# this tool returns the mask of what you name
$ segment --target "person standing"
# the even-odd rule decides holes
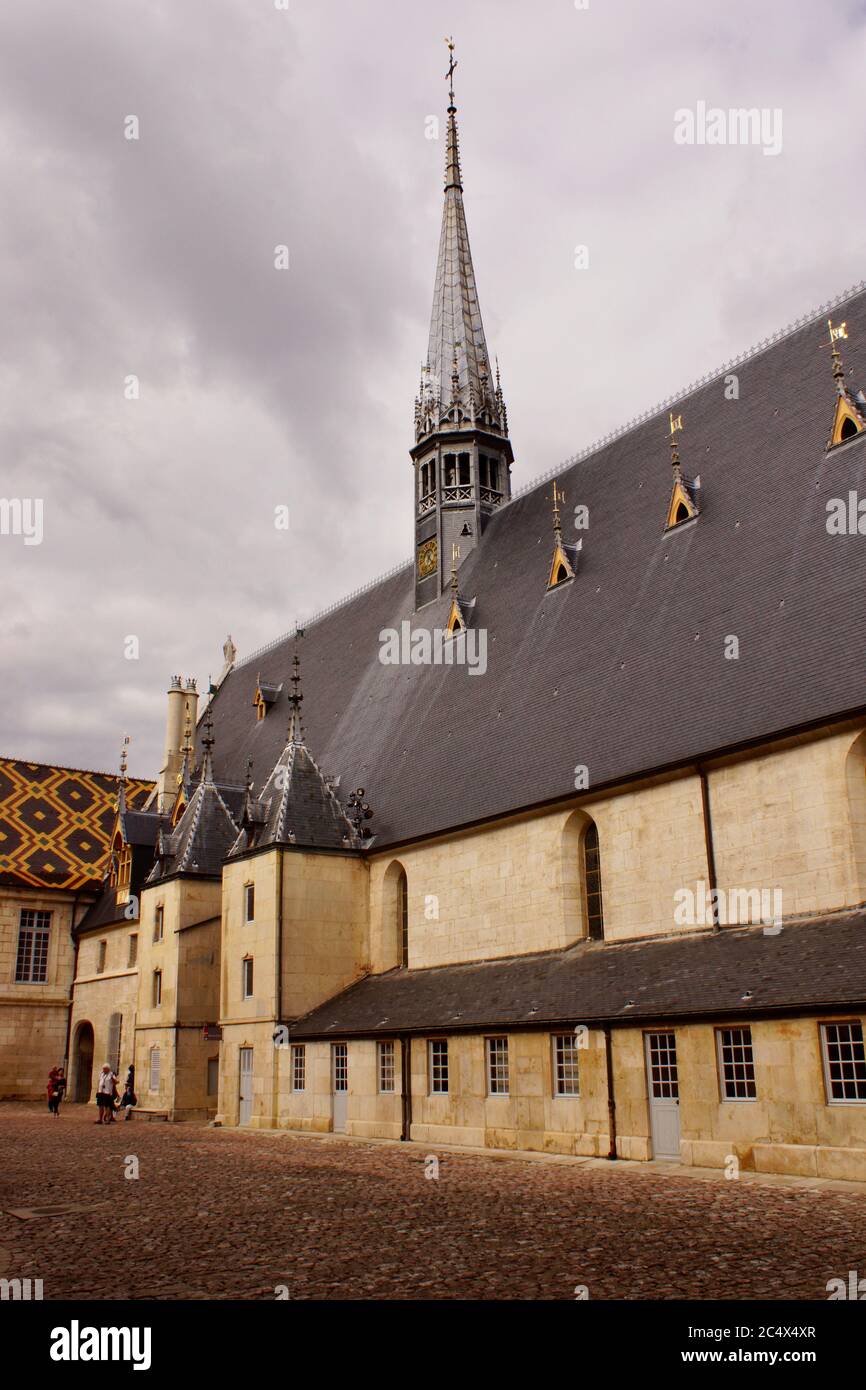
[[[109,1124],[112,1120],[113,1098],[116,1083],[116,1078],[111,1069],[110,1064],[106,1062],[102,1067],[97,1087],[96,1100],[98,1111],[98,1117],[95,1124]]]
[[[55,1117],[59,1119],[59,1108],[66,1089],[66,1081],[64,1068],[60,1066],[51,1069],[48,1081],[48,1109]]]
[[[132,1113],[132,1109],[137,1103],[137,1097],[135,1093],[135,1065],[130,1063],[125,1082],[123,1095],[120,1102],[120,1108],[125,1111],[124,1117],[127,1121],[131,1119]]]

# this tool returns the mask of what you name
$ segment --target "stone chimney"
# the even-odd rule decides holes
[[[163,764],[158,781],[157,811],[164,814],[168,812],[174,803],[182,761],[182,749],[187,711],[189,707],[192,726],[195,727],[198,698],[194,680],[187,680],[185,689],[180,676],[172,676],[167,695],[167,713]]]

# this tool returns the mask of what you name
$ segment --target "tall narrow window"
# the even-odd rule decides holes
[[[727,1028],[717,1030],[717,1040],[722,1098],[728,1100],[751,1100],[756,1098],[756,1084],[751,1027]]]
[[[245,885],[245,921],[249,923],[254,921],[255,907],[255,887],[253,883]]]
[[[866,1102],[866,1054],[862,1025],[859,1021],[826,1023],[821,1026],[822,1043],[828,1100],[835,1102]]]
[[[509,1096],[509,1072],[508,1039],[504,1037],[494,1037],[486,1039],[487,1049],[488,1071],[488,1095],[493,1096]]]
[[[401,964],[403,968],[408,967],[409,959],[409,929],[408,906],[408,884],[406,872],[401,870],[398,888]]]
[[[129,935],[128,944],[128,968],[132,968],[136,966],[138,945],[138,937],[137,932]]]
[[[155,1046],[150,1049],[149,1058],[149,1091],[154,1092],[159,1091],[160,1077],[160,1049]]]
[[[109,1017],[107,1051],[107,1059],[115,1073],[119,1073],[120,1067],[120,1054],[122,1023],[122,1016],[119,1012],[115,1012]]]
[[[378,1090],[382,1093],[389,1093],[395,1090],[395,1050],[393,1041],[383,1041],[377,1043],[378,1063]]]
[[[574,1033],[553,1035],[553,1060],[554,1096],[579,1096],[578,1048]]]
[[[161,942],[164,937],[164,906],[158,905],[155,910],[153,942]]]
[[[252,997],[253,993],[253,958],[247,957],[242,962],[242,998],[246,999]]]
[[[99,940],[97,947],[97,954],[96,973],[100,973],[104,972],[106,964],[107,944],[107,940]]]
[[[459,483],[464,486],[470,484],[470,455],[467,453],[462,453],[458,456],[459,468]]]
[[[162,971],[158,969],[153,972],[152,981],[152,1003],[155,1008],[161,1006],[162,1000]]]
[[[43,983],[47,981],[47,963],[51,912],[45,911],[22,909],[20,913],[15,975],[16,983]]]
[[[603,904],[598,832],[595,823],[590,821],[585,832],[583,845],[587,922],[587,931],[590,939],[599,940],[604,938]]]
[[[428,1061],[430,1088],[431,1094],[447,1094],[449,1090],[448,1039],[431,1039],[428,1043]]]
[[[305,1089],[305,1044],[293,1044],[291,1049],[292,1071],[292,1091],[302,1093]]]

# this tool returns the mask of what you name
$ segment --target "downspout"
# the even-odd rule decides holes
[[[72,1015],[74,1004],[74,985],[77,973],[79,950],[79,942],[75,932],[75,922],[79,891],[76,890],[73,900],[71,919],[71,933],[74,948],[73,963],[73,973],[68,1004],[64,1064],[64,1068],[68,1087],[70,1083],[70,1051]]]
[[[720,930],[717,894],[716,870],[708,780],[704,767],[697,765],[697,772],[700,780],[701,790],[702,813],[705,841],[707,868],[707,875],[710,893],[712,927],[714,934]]]
[[[282,1026],[283,997],[282,984],[282,949],[284,849],[278,848],[276,924],[275,959],[275,1005],[276,1013],[275,1032]],[[274,1084],[272,1110],[272,1122],[276,1127],[279,1122],[279,1095],[280,1069],[279,1056],[281,1048],[275,1046],[274,1071]]]
[[[411,1039],[403,1034],[400,1039],[401,1053],[401,1090],[402,1124],[401,1141],[408,1141],[410,1137],[412,1118],[411,1065]]]
[[[609,1151],[607,1155],[608,1160],[615,1161],[617,1157],[617,1135],[616,1112],[612,1050],[612,1037],[610,1025],[606,1024],[602,1029],[605,1041],[605,1051],[609,1125]]]

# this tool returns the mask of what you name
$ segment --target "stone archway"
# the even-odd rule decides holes
[[[94,1050],[94,1031],[90,1022],[82,1022],[77,1025],[73,1050],[75,1077],[74,1100],[80,1103],[87,1103],[91,1097]]]

